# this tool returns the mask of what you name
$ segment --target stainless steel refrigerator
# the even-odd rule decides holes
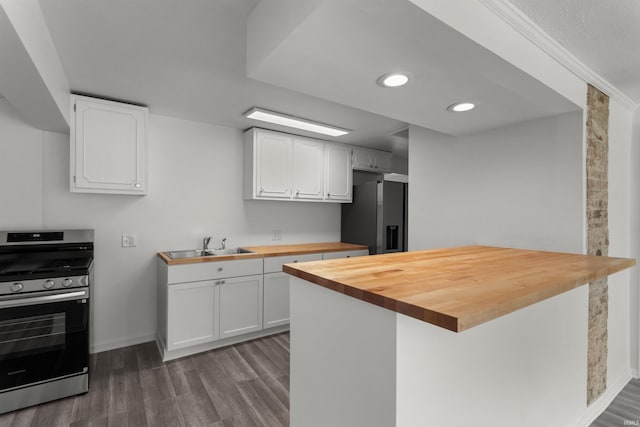
[[[367,245],[371,254],[377,254],[407,251],[407,208],[408,186],[406,175],[386,174],[378,179],[373,181],[364,182],[353,187],[353,203],[342,204],[341,223],[341,241],[343,242]]]

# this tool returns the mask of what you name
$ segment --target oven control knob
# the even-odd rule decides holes
[[[24,287],[22,283],[16,282],[18,283],[13,283],[10,287],[11,291],[14,292],[20,292],[23,288]]]
[[[63,287],[68,287],[72,285],[72,279],[67,278],[61,281],[63,282],[61,283]]]
[[[43,287],[46,289],[49,289],[55,286],[55,282],[52,280],[48,280],[43,283]]]

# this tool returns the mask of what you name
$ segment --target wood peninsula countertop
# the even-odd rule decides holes
[[[635,259],[605,257],[482,246],[460,247],[291,264],[284,265],[283,271],[297,277],[344,294],[456,332],[465,330],[635,265]]]
[[[259,246],[246,246],[241,248],[252,252],[227,255],[223,255],[196,257],[184,259],[173,259],[167,256],[165,252],[158,252],[157,256],[169,265],[175,265],[222,261],[257,258],[261,258],[290,255],[295,255],[330,252],[339,252],[357,250],[368,250],[368,246],[339,242],[326,242],[322,243],[295,244],[283,245]]]

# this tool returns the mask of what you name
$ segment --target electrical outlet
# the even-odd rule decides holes
[[[136,247],[137,243],[137,236],[133,234],[123,234],[122,237],[122,247]]]
[[[281,236],[282,232],[281,230],[272,230],[272,240],[281,240]]]

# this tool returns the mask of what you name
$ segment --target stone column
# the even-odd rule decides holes
[[[586,170],[587,182],[586,199],[587,237],[587,254],[608,256],[609,237],[608,224],[608,135],[609,97],[589,84],[587,98],[587,147]],[[606,389],[607,368],[608,312],[608,290],[607,277],[589,284],[588,360],[587,393],[587,405],[597,399]]]

